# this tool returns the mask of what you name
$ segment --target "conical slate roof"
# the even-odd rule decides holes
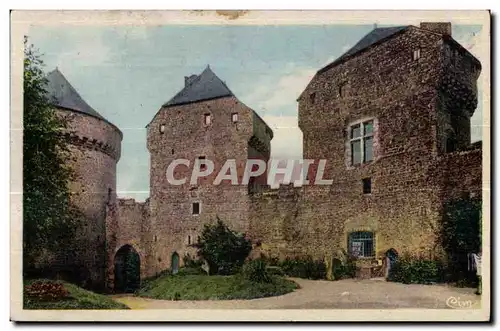
[[[399,27],[394,27],[376,28],[366,35],[360,40],[351,48],[341,56],[333,62],[319,71],[327,70],[326,69],[331,67],[351,56],[371,46],[376,43],[397,33],[409,27],[407,26],[397,26]]]
[[[57,68],[47,75],[47,85],[46,89],[50,100],[55,106],[83,113],[104,120],[106,119],[102,116],[84,101],[83,99],[68,81],[60,71]]]
[[[222,80],[208,67],[199,75],[191,75],[190,77],[186,77],[185,87],[169,101],[162,106],[171,106],[218,98],[228,96],[234,96],[233,94]]]

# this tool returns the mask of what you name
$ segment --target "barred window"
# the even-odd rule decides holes
[[[350,141],[351,161],[351,165],[354,165],[369,162],[373,160],[373,120],[360,123],[350,126]]]
[[[349,240],[348,245],[349,253],[354,256],[359,257],[371,257],[375,256],[375,241],[373,232],[360,231],[356,232],[349,233]]]

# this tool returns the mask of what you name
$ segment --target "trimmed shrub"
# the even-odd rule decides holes
[[[399,282],[407,284],[429,284],[443,281],[443,266],[442,261],[410,256],[406,255],[401,257],[395,262],[390,271],[388,278],[389,281]]]
[[[268,273],[266,262],[261,259],[257,259],[248,262],[243,266],[242,271],[244,278],[249,280],[253,282],[262,283],[270,283],[274,280],[269,272]]]
[[[280,262],[280,267],[286,276],[293,277],[311,279],[326,279],[326,266],[323,260],[314,260],[309,256],[305,257],[292,259],[288,258]]]
[[[349,278],[354,278],[356,275],[357,266],[356,268],[356,258],[351,256],[345,259],[345,261],[341,261],[341,260],[337,258],[333,259],[332,264],[332,271],[334,279],[337,280]]]

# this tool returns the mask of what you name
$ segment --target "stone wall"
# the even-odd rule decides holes
[[[152,275],[151,271],[147,268],[148,255],[151,255],[151,239],[150,216],[149,201],[143,202],[137,202],[133,199],[119,199],[114,203],[107,205],[106,226],[107,231],[106,236],[107,270],[106,284],[108,289],[113,289],[115,276],[114,272],[116,252],[125,245],[130,245],[138,254],[140,258],[140,265],[141,279]]]

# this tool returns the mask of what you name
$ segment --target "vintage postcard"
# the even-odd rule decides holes
[[[486,321],[490,320],[490,11],[247,11],[11,11],[11,262],[11,319],[15,321]]]

